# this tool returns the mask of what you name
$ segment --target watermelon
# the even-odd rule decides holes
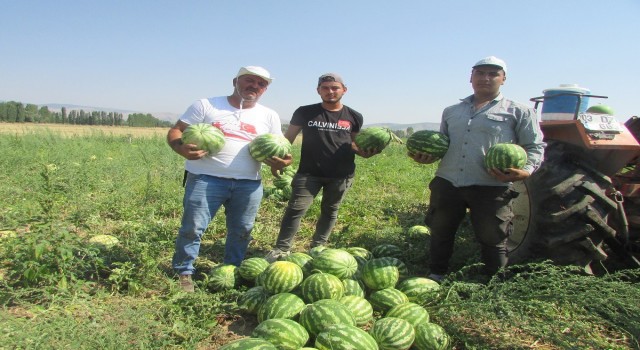
[[[340,279],[349,278],[355,274],[358,268],[358,264],[355,258],[351,254],[344,250],[340,249],[327,248],[318,254],[313,260],[313,268],[323,272],[332,274]]]
[[[216,291],[218,291],[235,288],[236,280],[237,266],[229,264],[224,265],[219,265],[212,268],[207,278],[207,286],[211,288]]]
[[[259,323],[260,323],[268,319],[279,318],[283,318],[296,320],[300,312],[305,307],[305,302],[299,297],[291,293],[278,293],[267,298],[263,304],[259,308],[257,312],[257,318]]]
[[[373,255],[370,251],[365,248],[359,247],[349,247],[345,249],[345,250],[355,257],[361,257],[366,260],[370,260],[373,256]]]
[[[294,166],[288,166],[282,169],[283,174],[289,176],[293,178],[297,172],[298,169],[293,167]]]
[[[282,135],[267,133],[258,136],[251,141],[249,145],[249,153],[256,161],[261,162],[268,158],[275,157],[283,158],[286,155],[291,153],[291,143]]]
[[[363,129],[356,135],[355,139],[355,143],[360,150],[371,150],[382,151],[392,140],[397,141],[400,139],[388,128],[384,127],[368,127],[370,128]]]
[[[294,321],[289,319],[275,319],[266,320],[258,325],[253,331],[251,335],[254,338],[261,338],[270,342],[280,350],[296,350],[305,345],[309,339],[309,333],[301,325]]]
[[[399,281],[401,281],[409,277],[409,271],[407,266],[400,259],[393,257],[380,257],[382,258],[378,258],[380,262],[384,264],[384,263],[398,267],[399,275]]]
[[[406,253],[401,248],[396,245],[390,244],[380,244],[371,249],[371,252],[375,258],[386,257],[393,257],[397,258],[401,257]]]
[[[301,294],[306,302],[311,303],[323,299],[340,299],[344,293],[344,286],[342,281],[337,277],[331,274],[325,273],[316,273],[306,278],[301,284]]]
[[[362,270],[362,274],[361,279],[367,287],[373,290],[378,290],[393,287],[397,284],[400,275],[398,267],[385,260],[380,258],[367,261]]]
[[[322,245],[318,245],[320,246],[312,247],[309,251],[309,255],[314,258],[320,253],[324,250],[328,248],[327,247]]]
[[[292,262],[296,264],[302,268],[303,274],[306,277],[310,275],[313,268],[312,262],[313,258],[309,255],[305,253],[301,252],[294,252],[281,259],[284,261],[288,261]]]
[[[303,273],[301,268],[295,263],[287,261],[275,261],[268,266],[261,275],[258,276],[256,280],[261,279],[260,283],[269,293],[273,294],[289,292],[299,285],[303,279]]]
[[[406,320],[410,323],[415,327],[420,324],[429,322],[430,317],[428,312],[425,308],[420,305],[410,302],[398,304],[389,309],[385,316],[388,317],[395,317]]]
[[[356,296],[365,297],[365,289],[364,285],[361,281],[353,279],[343,279],[342,282],[344,286],[344,296],[352,295]]]
[[[440,289],[440,285],[435,281],[428,278],[420,277],[410,277],[397,284],[396,288],[404,293],[409,299],[409,301],[423,304],[434,296]]]
[[[260,307],[270,295],[263,286],[256,286],[249,289],[241,295],[238,299],[237,304],[240,310],[250,314],[256,314]]]
[[[367,332],[357,327],[344,324],[335,324],[327,327],[317,335],[314,346],[319,350],[378,350],[379,348],[374,338]]]
[[[525,150],[520,146],[516,144],[506,143],[499,143],[490,147],[485,156],[484,160],[484,164],[487,169],[493,169],[495,168],[503,171],[509,168],[514,168],[521,169],[527,163],[527,155]]]
[[[384,314],[392,308],[397,305],[402,304],[410,302],[409,301],[408,297],[402,292],[394,288],[387,288],[378,290],[371,293],[369,297],[369,301],[375,311],[378,311]]]
[[[91,237],[88,242],[92,246],[97,248],[101,250],[109,250],[119,244],[119,240],[115,236],[103,234],[99,234],[101,235],[96,235]]]
[[[415,335],[414,348],[418,350],[445,350],[451,348],[451,340],[447,333],[440,325],[432,323],[424,323],[415,327]]]
[[[611,116],[615,115],[613,108],[607,105],[604,105],[600,104],[598,105],[594,105],[589,107],[586,111],[586,113],[601,114],[611,115]]]
[[[416,336],[414,328],[408,321],[393,317],[386,317],[378,320],[374,323],[369,332],[376,341],[379,346],[380,350],[408,350],[412,345]]]
[[[184,131],[183,131],[181,139],[184,144],[195,144],[199,150],[203,150],[207,152],[211,155],[218,153],[225,144],[225,137],[221,130],[210,124],[202,123],[188,125]]]
[[[356,326],[363,326],[369,323],[373,318],[373,308],[369,301],[368,301],[363,297],[351,295],[349,296],[344,296],[338,300],[339,302],[346,306],[350,310],[351,310],[356,322]]]
[[[219,350],[278,350],[275,345],[268,341],[264,339],[258,338],[244,338],[229,343],[219,348]]]
[[[410,227],[407,232],[409,236],[414,237],[416,237],[430,235],[430,230],[428,227],[421,225],[415,225],[411,227]]]
[[[238,268],[237,272],[242,278],[248,281],[255,281],[255,278],[261,273],[269,266],[269,262],[263,258],[259,257],[254,257],[243,260]]]
[[[305,307],[301,312],[299,318],[299,322],[312,336],[316,336],[328,326],[338,324],[345,324],[355,326],[356,322],[352,312],[345,306],[337,300],[331,299],[323,299],[307,305]]]
[[[281,176],[273,178],[273,183],[276,188],[285,189],[283,188],[291,187],[292,177],[287,175],[279,175]]]
[[[449,145],[449,138],[444,134],[437,131],[429,130],[420,130],[410,135],[406,142],[406,146],[409,154],[412,155],[416,153],[425,153],[440,158],[444,156],[448,149]]]

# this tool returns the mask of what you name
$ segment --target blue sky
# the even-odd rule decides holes
[[[260,102],[277,111],[286,123],[297,106],[319,102],[315,88],[318,76],[328,71],[342,74],[349,89],[342,102],[363,113],[366,124],[386,122],[401,123],[439,122],[443,108],[472,93],[469,77],[472,64],[484,56],[495,55],[507,61],[509,72],[503,92],[509,98],[531,105],[529,98],[542,95],[542,90],[573,82],[590,89],[593,94],[609,96],[608,100],[592,101],[612,105],[620,122],[640,112],[640,0],[547,0],[529,1],[503,0],[399,1],[329,0],[322,1],[248,0],[244,1],[86,0],[0,0],[0,100],[39,104],[56,103],[123,109],[150,113],[165,112],[182,113],[195,99],[232,93],[232,79],[241,65],[262,65],[276,78]]]

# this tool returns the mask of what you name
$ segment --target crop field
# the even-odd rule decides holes
[[[242,311],[236,302],[250,286],[240,283],[233,289],[215,290],[209,280],[209,273],[223,258],[225,234],[224,214],[222,209],[207,228],[197,264],[196,293],[181,293],[170,264],[182,211],[183,160],[165,144],[166,129],[32,126],[0,124],[0,326],[0,349],[216,349],[236,339],[249,336],[258,323],[255,316]],[[640,270],[621,270],[598,276],[585,276],[578,268],[555,266],[545,261],[507,268],[509,278],[485,280],[478,278],[479,251],[468,223],[464,222],[458,233],[450,274],[443,282],[439,292],[420,302],[430,314],[431,321],[442,326],[452,339],[454,349],[640,349]],[[368,159],[358,158],[354,185],[343,202],[330,242],[330,247],[362,247],[369,250],[385,242],[403,248],[403,260],[412,276],[427,276],[429,234],[408,234],[409,227],[422,224],[429,197],[428,184],[435,174],[435,165],[419,165],[406,156],[406,146],[392,143],[380,154]],[[263,257],[273,246],[287,202],[264,197],[252,236],[247,257]],[[295,240],[294,251],[307,252],[319,209],[317,202],[310,209]],[[88,243],[91,237],[101,234],[115,235],[120,243],[105,250]],[[266,167],[263,172],[263,185],[271,186],[274,178]],[[299,156],[299,144],[293,144],[294,159]]]

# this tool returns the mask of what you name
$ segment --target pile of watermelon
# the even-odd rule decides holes
[[[297,252],[270,264],[264,258],[254,257],[245,259],[238,268],[230,267],[236,274],[224,271],[225,278],[208,277],[210,281],[217,281],[216,288],[224,289],[233,288],[226,280],[232,276],[236,278],[235,286],[245,284],[250,287],[237,301],[238,306],[243,312],[255,315],[259,323],[248,338],[244,338],[225,345],[220,350],[241,349],[363,349],[394,349],[405,350],[410,348],[419,350],[452,348],[450,338],[441,326],[430,321],[428,311],[423,306],[440,292],[439,284],[429,279],[410,275],[406,265],[401,259],[404,250],[392,244],[382,244],[370,250],[359,247],[350,247],[342,249],[319,247],[314,248],[307,253]],[[223,272],[219,266],[216,271]]]
[[[292,191],[291,183],[297,171],[297,169],[292,166],[288,166],[283,169],[283,173],[278,177],[274,177],[271,185],[263,185],[263,197],[268,198],[274,199],[278,201],[288,201],[291,195]]]

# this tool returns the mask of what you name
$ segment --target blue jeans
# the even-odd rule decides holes
[[[238,266],[244,258],[249,243],[252,238],[251,233],[263,193],[261,180],[247,180],[229,179],[188,173],[183,202],[184,211],[181,224],[176,241],[176,249],[173,258],[173,269],[180,274],[193,274],[195,270],[193,264],[198,255],[202,236],[211,221],[221,206],[225,208],[227,234],[226,239],[224,259],[223,263]]]
[[[338,210],[346,193],[352,185],[354,178],[327,178],[312,176],[301,174],[296,174],[292,181],[292,195],[287,208],[283,217],[278,237],[276,243],[277,248],[283,251],[289,251],[292,245],[293,239],[299,228],[301,220],[304,216],[321,189],[323,190],[321,205],[321,213],[316,225],[315,232],[312,238],[311,247],[326,244],[337,219]]]

